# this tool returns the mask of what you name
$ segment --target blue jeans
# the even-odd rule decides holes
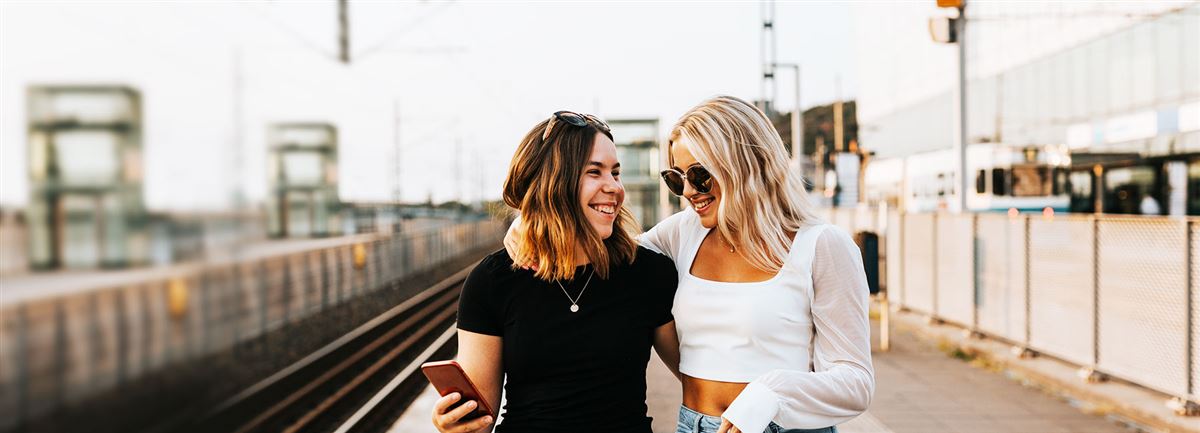
[[[721,417],[705,415],[681,405],[679,413],[676,433],[716,433],[721,424]],[[837,433],[837,429],[833,426],[819,429],[785,429],[772,421],[763,433]]]

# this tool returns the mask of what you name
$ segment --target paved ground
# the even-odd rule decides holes
[[[936,347],[903,331],[893,331],[891,352],[874,354],[877,384],[875,396],[868,415],[879,421],[888,431],[897,433],[920,432],[1075,432],[1098,433],[1135,431],[1099,416],[1085,413],[1067,402],[1009,379],[1004,375],[979,368],[947,355]],[[843,428],[843,432],[849,433],[851,429]]]
[[[942,433],[953,432],[976,433],[1004,432],[1057,433],[1103,433],[1136,431],[1099,416],[1085,413],[1067,402],[1016,382],[1001,374],[979,368],[947,355],[936,347],[906,332],[893,331],[891,352],[874,354],[877,384],[874,400],[868,413],[838,427],[841,433]],[[652,359],[648,377],[648,403],[655,433],[670,433],[674,431],[676,413],[680,398],[678,382],[657,359]],[[392,432],[415,433],[435,431],[429,423],[429,414],[436,396],[432,389],[428,389],[393,428]]]

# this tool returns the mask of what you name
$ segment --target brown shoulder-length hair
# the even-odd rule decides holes
[[[590,123],[581,127],[558,121],[544,141],[543,134],[549,119],[537,124],[525,135],[512,159],[504,185],[503,198],[507,205],[521,212],[521,238],[517,239],[521,251],[539,265],[534,276],[544,280],[569,280],[575,276],[576,244],[580,245],[600,278],[607,279],[613,266],[631,263],[635,257],[637,244],[627,228],[634,226],[631,212],[622,205],[610,236],[603,240],[587,220],[582,208],[579,194],[580,180],[589,161],[597,133],[601,133],[612,139],[611,133]]]

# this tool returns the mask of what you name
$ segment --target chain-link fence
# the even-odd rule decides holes
[[[172,268],[168,274],[136,284],[0,304],[0,430],[124,384],[177,363],[221,352],[366,294],[384,289],[407,277],[426,272],[488,246],[497,246],[506,226],[498,221],[480,221],[436,227],[402,234],[360,235],[332,241],[332,246],[221,263],[183,265]]]
[[[886,262],[886,290],[890,302],[1060,359],[1101,374],[1117,377],[1188,401],[1196,401],[1196,386],[1200,381],[1200,298],[1196,293],[1200,270],[1200,218],[1144,217],[1063,214],[1055,215],[1006,214],[895,213],[861,223],[863,212],[822,212],[840,226],[877,232],[883,237]]]

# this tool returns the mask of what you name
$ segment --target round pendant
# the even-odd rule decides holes
[[[572,304],[570,308],[570,311],[573,312],[578,312],[579,310],[579,306],[576,304]]]

